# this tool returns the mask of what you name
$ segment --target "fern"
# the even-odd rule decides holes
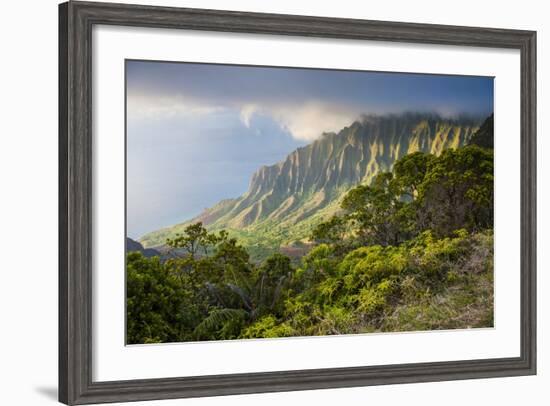
[[[225,324],[233,321],[240,320],[244,320],[248,314],[244,310],[238,309],[232,309],[226,308],[224,309],[218,309],[211,311],[209,315],[202,322],[198,324],[194,331],[195,334],[199,337],[205,336],[217,331],[223,328]]]

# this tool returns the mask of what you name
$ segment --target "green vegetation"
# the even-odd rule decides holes
[[[129,253],[127,259],[127,343],[142,343],[322,335],[394,331],[408,331],[484,327],[493,326],[493,151],[476,145],[444,150],[439,156],[421,152],[406,155],[396,162],[391,172],[379,173],[370,185],[360,185],[350,190],[340,201],[340,209],[318,222],[311,233],[312,249],[296,264],[286,255],[274,253],[258,264],[251,260],[249,251],[235,235],[223,230],[209,231],[199,222],[186,226],[181,233],[167,240],[167,245],[179,252],[179,256],[161,261],[158,257],[146,258],[139,253]]]

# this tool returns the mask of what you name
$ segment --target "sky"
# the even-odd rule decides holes
[[[148,232],[188,220],[222,199],[237,197],[246,192],[251,175],[261,166],[276,163],[298,147],[312,142],[324,132],[336,132],[349,125],[363,114],[379,114],[409,112],[432,112],[446,117],[466,114],[481,117],[489,115],[493,110],[493,78],[482,77],[312,69],[143,61],[126,61],[127,126],[127,232],[129,237],[137,239]]]

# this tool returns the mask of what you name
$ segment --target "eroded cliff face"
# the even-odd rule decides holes
[[[326,205],[349,187],[362,183],[369,183],[378,173],[390,170],[394,162],[404,155],[417,151],[430,152],[436,154],[447,148],[456,148],[464,144],[470,138],[477,128],[478,123],[470,120],[446,120],[433,116],[414,114],[385,116],[368,116],[337,133],[326,134],[311,144],[293,151],[286,159],[273,165],[261,167],[251,178],[249,189],[241,198],[222,202],[198,217],[206,224],[221,222],[232,228],[242,228],[264,219],[283,220],[299,211],[299,217],[306,217]]]
[[[455,148],[466,144],[478,128],[481,120],[464,118],[446,119],[430,114],[401,114],[399,115],[365,116],[337,133],[326,133],[309,145],[299,148],[291,153],[281,162],[259,168],[251,177],[248,191],[239,198],[224,200],[188,222],[201,221],[211,229],[224,228],[239,230],[256,229],[263,224],[276,225],[280,228],[296,227],[299,223],[315,217],[325,217],[337,204],[342,195],[352,187],[362,183],[369,183],[378,173],[391,170],[393,163],[402,156],[418,151],[440,154],[444,149]],[[161,236],[168,236],[179,231],[180,226],[164,229],[161,234],[152,233],[142,239],[149,246]]]

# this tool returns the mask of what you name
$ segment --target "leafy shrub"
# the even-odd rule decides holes
[[[269,338],[286,337],[295,336],[294,331],[287,323],[277,324],[277,319],[273,316],[269,315],[264,317],[253,324],[247,327],[242,333],[241,338]]]

